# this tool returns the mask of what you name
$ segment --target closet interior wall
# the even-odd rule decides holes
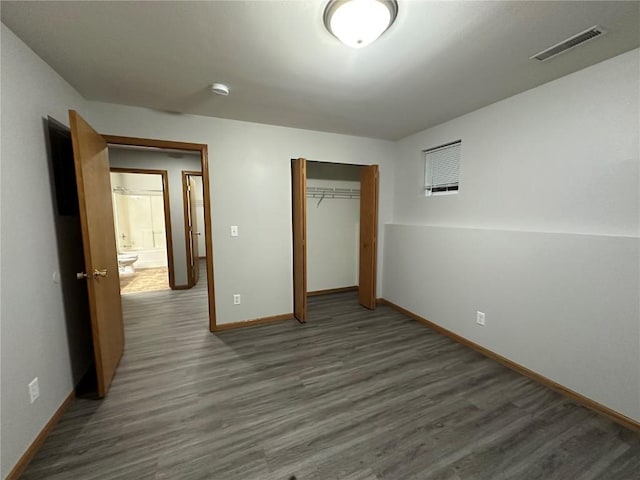
[[[360,166],[308,161],[307,166],[307,290],[309,294],[322,291],[357,286],[358,280],[359,225],[360,205]]]

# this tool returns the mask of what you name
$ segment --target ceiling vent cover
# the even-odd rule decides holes
[[[607,33],[604,29],[596,25],[565,40],[534,55],[529,58],[541,61],[545,61],[591,40],[599,37]]]

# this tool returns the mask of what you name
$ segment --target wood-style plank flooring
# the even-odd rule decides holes
[[[161,292],[125,296],[126,351],[111,390],[105,401],[75,400],[25,473],[24,479],[115,479],[158,480],[243,479],[288,480],[292,474],[299,480],[449,479],[636,480],[640,478],[640,434],[629,431],[384,306],[370,312],[359,307],[354,293],[309,298],[310,318],[306,326],[290,321],[211,334],[207,328],[204,286],[193,291]]]

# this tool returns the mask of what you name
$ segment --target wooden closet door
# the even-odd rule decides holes
[[[378,165],[372,165],[361,168],[360,205],[360,229],[359,252],[359,303],[366,308],[375,309],[376,305],[377,245],[378,215]]]
[[[294,315],[297,320],[302,323],[306,323],[307,313],[307,274],[306,219],[306,160],[302,158],[292,160],[292,217],[293,239],[293,281]]]

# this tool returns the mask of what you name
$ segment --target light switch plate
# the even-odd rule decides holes
[[[230,227],[231,231],[231,236],[233,237],[237,237],[238,235],[238,226],[232,226]]]
[[[39,396],[40,395],[39,388],[39,384],[38,377],[35,377],[28,385],[30,403],[33,404]]]

